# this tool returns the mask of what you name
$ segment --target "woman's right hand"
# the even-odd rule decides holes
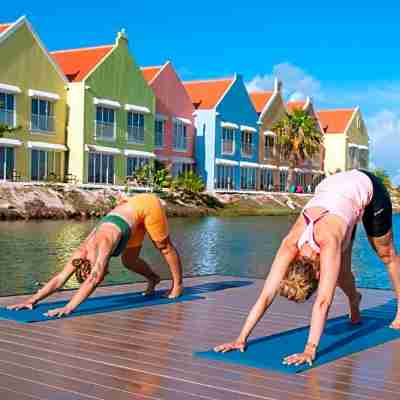
[[[239,340],[237,340],[233,342],[223,344],[215,347],[214,350],[215,352],[219,352],[223,353],[234,350],[239,350],[243,353],[246,349],[247,344],[246,341],[244,341],[237,339]]]
[[[32,310],[34,306],[34,303],[30,302],[31,301],[27,301],[25,302],[16,304],[8,306],[7,305],[7,310],[14,310],[19,311],[17,310],[27,309]]]

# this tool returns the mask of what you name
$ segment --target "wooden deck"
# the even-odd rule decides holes
[[[331,400],[360,399],[400,400],[400,341],[394,341],[297,375],[285,375],[241,366],[212,362],[192,357],[192,351],[205,349],[235,338],[250,307],[255,300],[264,281],[256,280],[253,285],[216,291],[205,291],[201,294],[206,299],[94,315],[32,324],[20,324],[8,321],[0,321],[0,400],[52,399],[57,400],[99,399],[110,400],[145,399],[192,400],[252,399],[284,400],[316,399]],[[252,337],[263,336],[307,324],[311,303],[297,305],[280,298],[256,329]],[[382,304],[394,296],[392,292],[364,290],[364,307]],[[249,279],[221,276],[185,279],[186,286],[200,286],[208,282],[236,281]],[[96,295],[142,289],[142,285],[125,285],[116,287],[99,288]],[[331,311],[331,316],[346,313],[347,309],[343,296],[338,293]],[[0,304],[4,305],[15,301],[16,297],[0,299]],[[72,293],[60,293],[52,298],[61,298]]]

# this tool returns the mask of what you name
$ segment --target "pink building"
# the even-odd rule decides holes
[[[141,68],[144,77],[153,91],[156,97],[155,143],[155,152],[157,159],[170,168],[173,176],[176,176],[192,169],[195,163],[194,152],[194,141],[195,133],[194,118],[193,114],[195,110],[191,100],[187,92],[170,61],[161,66],[149,67]]]

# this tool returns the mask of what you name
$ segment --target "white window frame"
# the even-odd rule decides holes
[[[13,98],[13,103],[14,107],[12,110],[12,125],[9,127],[13,128],[17,126],[16,115],[17,117],[16,109],[17,111],[17,98],[15,93],[5,91],[0,89],[0,94],[4,94],[7,98],[7,96],[12,96]],[[4,107],[5,112],[9,112],[11,110],[8,110],[5,108]]]
[[[127,142],[130,144],[142,145],[145,144],[145,116],[143,112],[133,111],[128,111],[127,114]],[[137,133],[141,133],[140,127],[141,129],[140,121],[142,120],[143,122],[142,132],[143,134],[143,140],[138,140],[134,138],[130,138],[129,131],[130,133],[130,129],[137,129]],[[137,119],[138,123],[137,125],[129,125],[129,118],[130,114],[132,116],[131,119],[133,119],[133,115],[138,115]]]
[[[242,130],[241,133],[241,144],[240,142],[241,148],[241,156],[245,158],[252,158],[253,154],[253,139],[254,133],[248,130]],[[247,154],[245,151],[244,153],[244,148],[250,145],[251,150],[250,154]],[[252,138],[251,139],[249,142],[248,138]]]
[[[188,135],[187,124],[181,120],[174,117],[173,122],[173,146],[172,146],[174,151],[183,152],[187,152],[188,150]],[[184,139],[185,144],[184,142],[185,147],[181,146],[182,139]]]
[[[265,135],[264,138],[264,160],[269,160],[274,159],[275,155],[275,135]],[[267,156],[266,150],[267,146],[266,145],[268,140],[272,140],[272,146],[270,147],[269,156]]]
[[[155,120],[155,128],[154,145],[156,149],[163,149],[165,146],[165,138],[166,126],[166,122],[165,118],[160,118],[156,117]],[[157,124],[160,123],[162,124],[162,144],[160,145],[156,143],[157,133]]]
[[[88,174],[88,183],[93,184],[107,185],[111,185],[115,184],[115,179],[116,161],[115,154],[111,153],[102,152],[96,151],[89,151],[88,156],[88,170],[87,168]],[[94,155],[99,154],[100,156],[100,177],[101,175],[102,169],[103,157],[107,156],[108,157],[113,157],[113,170],[112,181],[111,183],[107,182],[106,183],[102,182],[91,182],[89,181],[90,171],[90,156],[92,154]],[[108,176],[109,162],[107,162],[107,167],[106,172],[108,178]],[[95,179],[95,173],[94,175],[94,181]],[[96,167],[96,162],[95,165]],[[94,170],[95,172],[95,167]]]
[[[257,188],[257,168],[251,167],[240,167],[240,190],[256,190]],[[248,181],[249,176],[251,176],[254,186],[250,188],[244,187],[242,187],[242,183],[243,175],[246,180],[247,183]]]
[[[151,160],[149,157],[137,155],[130,155],[126,157],[126,176],[133,176],[137,170],[144,167],[146,165],[150,164]],[[129,170],[128,166],[130,162],[130,160],[134,160],[132,159],[136,159],[138,160],[137,165],[138,163],[137,168],[130,172],[132,173],[130,175],[128,170]]]
[[[4,164],[2,165],[0,165],[0,169],[2,169],[4,178],[2,179],[0,179],[0,182],[9,180],[7,178],[7,149],[11,149],[13,153],[13,169],[15,172],[16,168],[16,155],[15,148],[11,146],[1,146],[0,144],[0,149],[4,148],[4,153],[5,155],[4,160]]]
[[[236,145],[235,137],[236,129],[230,126],[224,126],[226,127],[222,127],[221,138],[221,154],[224,155],[235,155]],[[224,142],[228,141],[224,138],[224,134],[225,132],[233,134],[232,135],[232,152],[230,152],[224,151]]]
[[[54,135],[56,130],[56,123],[55,104],[57,100],[52,98],[46,97],[41,97],[37,95],[32,94],[30,97],[30,132],[33,134],[39,134]],[[39,128],[37,129],[32,126],[32,122],[34,115],[39,118],[45,116],[49,120],[50,120],[52,124],[52,128],[47,130]],[[39,113],[40,109],[40,101],[46,102],[50,109],[51,114],[42,115]],[[33,101],[38,100],[38,114],[33,114]]]
[[[116,108],[110,107],[100,103],[99,104],[95,104],[95,108],[94,133],[94,139],[100,141],[112,142],[116,140],[116,135],[117,117]],[[104,117],[101,121],[97,121],[97,116],[98,108],[102,108],[102,117],[104,114],[104,110],[111,111],[113,114],[113,137],[111,138],[106,137],[102,136],[99,136],[97,131],[97,127],[99,123],[104,125],[106,126],[110,124],[110,123],[104,121]]]
[[[235,173],[236,167],[233,165],[221,164],[217,164],[216,167],[215,185],[214,185],[216,190],[235,190]],[[231,182],[228,180],[231,179]]]

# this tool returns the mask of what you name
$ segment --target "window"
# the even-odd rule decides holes
[[[193,170],[192,164],[187,163],[177,162],[178,163],[173,163],[172,168],[172,175],[174,178],[188,173],[189,172]]]
[[[241,134],[241,150],[242,156],[247,157],[251,157],[252,153],[252,138],[253,136],[251,132],[246,131],[242,131]]]
[[[136,172],[137,171],[144,167],[144,166],[149,164],[150,159],[147,157],[127,157],[127,176],[134,176]]]
[[[362,129],[362,121],[360,117],[358,117],[357,120],[357,127],[358,129]]]
[[[15,98],[13,94],[3,93],[0,92],[0,124],[5,125],[9,127],[14,127],[15,125]]]
[[[51,101],[38,98],[32,98],[31,103],[31,130],[33,131],[50,132],[54,132],[54,124],[55,120],[54,115],[54,105]]]
[[[109,154],[102,153],[96,152],[89,152],[89,170],[88,181],[89,183],[104,184],[114,184],[114,156]]]
[[[13,172],[14,168],[14,161],[15,157],[14,153],[14,149],[10,147],[0,147],[0,180],[10,180],[12,177]]]
[[[369,153],[368,149],[360,149],[359,152],[359,167],[361,168],[368,169],[369,163]]]
[[[296,175],[296,185],[299,185],[303,187],[304,190],[305,188],[305,174],[301,172],[297,172]]]
[[[274,156],[274,136],[272,135],[265,135],[264,152],[264,158],[265,160],[272,159]]]
[[[101,106],[96,106],[96,110],[95,133],[95,139],[102,140],[111,141],[115,140],[115,109],[108,108]]]
[[[133,112],[128,112],[128,143],[144,144],[144,114]]]
[[[234,138],[235,130],[231,128],[222,128],[222,138],[221,153],[230,155],[234,154],[235,148],[234,143],[235,145]]]
[[[349,148],[349,168],[351,169],[360,167],[359,166],[358,158],[359,156],[359,151],[357,147],[353,145],[350,145]]]
[[[36,181],[42,181],[47,179],[50,174],[54,174],[58,175],[61,171],[60,172],[60,167],[61,159],[59,153],[52,151],[33,149],[31,151],[31,180]]]
[[[274,189],[273,178],[273,170],[271,169],[262,169],[261,172],[261,183],[260,181],[261,190],[267,191],[271,191]]]
[[[174,120],[173,142],[173,146],[174,150],[182,151],[186,151],[187,149],[187,128],[185,124],[182,121],[178,120]]]
[[[280,170],[280,191],[282,192],[286,192],[287,181],[288,177],[288,171],[286,170]]]
[[[166,122],[162,119],[156,119],[155,122],[155,147],[158,148],[163,148],[164,146],[165,123]]]
[[[216,172],[215,189],[220,189],[231,190],[235,189],[235,178],[234,180],[235,172],[235,167],[232,166],[218,165],[216,167]]]
[[[254,168],[242,168],[240,169],[241,177],[241,189],[246,190],[255,190],[256,188],[256,169]]]

